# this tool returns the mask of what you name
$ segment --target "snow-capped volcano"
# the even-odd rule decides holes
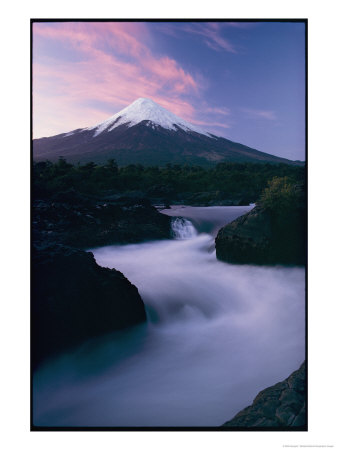
[[[146,126],[152,127],[154,129],[157,125],[165,129],[176,131],[180,128],[185,131],[191,131],[208,136],[212,136],[212,135],[175,115],[150,99],[146,98],[139,98],[131,104],[105,121],[87,129],[90,130],[95,130],[94,137],[96,137],[104,131],[108,131],[109,132],[121,125],[126,124],[129,128],[143,121],[147,121]]]
[[[140,163],[146,165],[164,165],[168,163],[209,165],[224,161],[291,163],[291,161],[268,154],[212,134],[182,119],[150,99],[140,98],[103,122],[91,127],[80,129],[50,137],[33,140],[33,155],[35,160],[56,160],[60,157],[66,158],[69,162],[76,163],[94,162],[100,164],[104,163],[109,159],[114,159],[121,165]]]

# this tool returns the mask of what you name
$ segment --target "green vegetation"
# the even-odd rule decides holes
[[[139,164],[122,167],[118,167],[114,159],[103,165],[97,165],[92,162],[82,165],[72,165],[61,157],[58,162],[54,163],[48,161],[34,163],[33,170],[33,186],[35,195],[48,195],[73,189],[81,193],[96,194],[126,194],[133,193],[151,198],[158,198],[167,201],[179,201],[186,198],[196,203],[205,203],[237,199],[243,204],[256,201],[264,189],[269,186],[270,191],[266,191],[263,197],[266,204],[273,201],[273,191],[282,189],[275,177],[288,181],[292,184],[304,182],[304,167],[281,164],[221,163],[212,168],[204,168],[199,166],[175,165],[168,164],[164,167],[145,167]]]
[[[259,201],[264,208],[274,213],[280,212],[284,210],[291,210],[297,207],[303,199],[304,193],[303,194],[302,184],[297,184],[288,177],[275,177],[271,180],[268,181],[268,187],[264,189]]]

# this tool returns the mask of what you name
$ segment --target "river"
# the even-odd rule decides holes
[[[173,231],[175,239],[120,246],[108,246],[91,250],[98,264],[120,270],[138,288],[146,306],[148,322],[124,332],[114,333],[88,342],[69,354],[65,354],[42,366],[33,376],[33,420],[35,425],[47,426],[186,427],[219,426],[251,403],[259,391],[285,378],[300,366],[305,357],[305,271],[301,268],[234,265],[218,261],[215,256],[214,237],[219,227],[249,210],[253,207],[187,207],[164,210],[165,214],[183,217],[178,220],[173,219]]]

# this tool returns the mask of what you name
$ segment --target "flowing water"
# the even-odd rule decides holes
[[[181,219],[173,219],[173,240],[156,241],[139,244],[103,247],[92,250],[99,265],[118,269],[137,286],[146,306],[148,322],[127,331],[112,334],[89,342],[73,351],[45,364],[33,377],[33,419],[35,425],[50,426],[139,426],[143,427],[218,426],[230,419],[240,410],[250,404],[259,391],[285,378],[300,366],[305,356],[305,289],[304,270],[300,268],[266,267],[227,264],[216,259],[214,247],[214,235],[221,225],[248,211],[251,207],[218,207],[200,208],[186,207],[162,212],[173,216],[180,215]]]

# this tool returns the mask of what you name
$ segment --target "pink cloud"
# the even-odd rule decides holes
[[[189,89],[192,88],[195,90],[199,89],[197,83],[190,74],[186,73],[174,60],[167,57],[163,57],[158,59],[154,58],[152,55],[148,55],[148,58],[145,62],[147,68],[151,70],[153,74],[159,77],[163,80],[176,80],[179,82],[174,86],[178,86],[180,91],[187,88]]]
[[[217,114],[226,115],[230,115],[231,113],[229,108],[223,107],[207,107],[206,110],[206,112]]]
[[[200,120],[196,120],[193,122],[197,125],[201,125],[207,127],[209,128],[207,129],[211,129],[214,127],[223,128],[227,129],[231,128],[231,125],[227,123],[223,122],[207,121]]]
[[[253,118],[261,118],[269,120],[276,120],[277,118],[275,112],[271,110],[265,110],[246,108],[241,108],[241,112],[242,111]]]
[[[190,88],[197,89],[197,84],[192,75],[183,70],[176,61],[166,56],[162,57],[157,57],[152,54],[148,47],[141,43],[136,36],[143,35],[144,30],[140,33],[143,24],[135,22],[128,23],[122,22],[114,23],[89,23],[85,25],[82,23],[62,23],[57,27],[49,28],[40,23],[34,24],[34,35],[47,38],[64,41],[70,45],[86,53],[87,57],[94,59],[99,63],[111,63],[118,64],[118,59],[115,53],[120,53],[124,55],[132,55],[137,62],[139,67],[150,73],[153,77],[160,78],[165,81],[178,81],[186,88]],[[100,49],[99,44],[101,40],[111,45],[110,51]],[[83,30],[86,25],[86,31]]]
[[[181,116],[192,121],[195,113],[195,107],[185,98],[190,93],[198,94],[201,84],[196,78],[181,67],[178,62],[167,56],[156,56],[143,41],[151,40],[143,23],[117,23],[63,23],[57,24],[35,23],[33,27],[33,84],[34,130],[36,137],[65,131],[65,125],[58,119],[48,121],[39,119],[39,115],[57,117],[68,108],[66,129],[76,128],[90,125],[107,117],[107,114],[99,113],[97,105],[91,109],[84,104],[103,102],[112,106],[114,113],[139,97],[149,97]],[[61,60],[55,61],[52,55],[41,60],[37,59],[36,46],[41,40],[59,42],[82,55],[77,61]],[[84,109],[93,112],[91,120],[84,124],[86,114],[82,115]],[[77,112],[81,107],[81,122]]]
[[[201,35],[205,38],[205,44],[211,48],[217,51],[224,50],[233,53],[237,53],[236,49],[230,41],[221,36],[221,22],[206,22],[192,25],[188,24],[183,27],[183,30],[189,33]]]

